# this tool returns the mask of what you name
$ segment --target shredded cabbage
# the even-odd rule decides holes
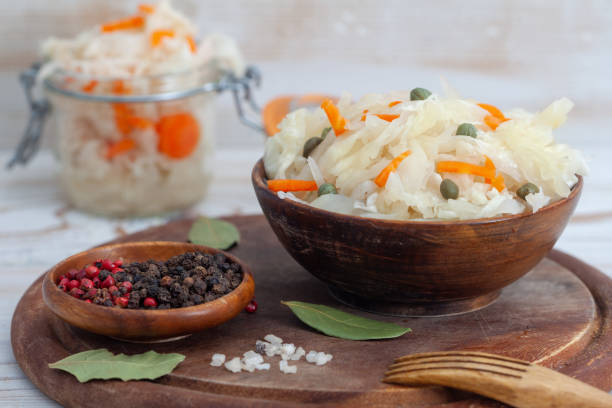
[[[474,101],[461,99],[454,93],[449,96],[433,95],[423,101],[410,101],[409,92],[395,92],[391,94],[370,94],[353,103],[349,94],[344,95],[338,103],[339,112],[348,122],[347,131],[337,138],[331,133],[313,151],[308,159],[302,157],[303,145],[309,138],[319,136],[329,122],[323,109],[300,109],[289,114],[279,125],[280,131],[266,141],[264,163],[267,176],[272,179],[300,179],[324,181],[335,185],[340,194],[317,197],[316,192],[295,194],[318,208],[357,215],[397,219],[474,219],[539,210],[542,206],[568,196],[579,175],[587,174],[586,162],[578,151],[554,141],[553,130],[565,122],[573,103],[566,98],[555,101],[540,113],[530,113],[520,110],[509,111],[506,116],[511,120],[501,123],[494,131],[485,124],[484,117],[489,114]],[[485,154],[494,163],[497,173],[503,176],[506,188],[499,192],[479,176],[454,173],[437,173],[436,163],[443,160],[459,161],[483,166]],[[372,182],[392,159],[407,150],[412,151],[389,176],[383,188]],[[442,179],[452,179],[461,191],[457,199],[444,199],[439,191]],[[528,181],[537,185],[541,192],[528,195],[524,201],[516,195],[516,190]],[[471,123],[479,130],[476,138],[456,135],[457,126],[463,123]],[[399,114],[398,118],[390,122],[379,118],[374,114]],[[364,121],[360,121],[365,109],[368,113]],[[389,108],[392,101],[402,102]]]

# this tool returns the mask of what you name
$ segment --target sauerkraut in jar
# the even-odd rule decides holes
[[[69,200],[78,208],[97,213],[116,216],[147,215],[185,208],[199,201],[204,195],[211,177],[210,158],[212,152],[215,85],[228,72],[241,77],[245,69],[240,53],[232,40],[219,34],[209,35],[197,44],[197,32],[191,23],[166,2],[155,5],[141,5],[135,15],[103,24],[68,40],[50,39],[43,44],[43,52],[46,62],[38,73],[52,106],[57,129],[56,149],[61,165],[60,176]]]

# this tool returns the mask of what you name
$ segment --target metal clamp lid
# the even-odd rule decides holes
[[[248,66],[243,76],[238,78],[233,72],[224,72],[219,81],[205,83],[198,87],[185,90],[160,93],[148,95],[129,95],[125,96],[103,95],[91,95],[60,88],[45,80],[44,84],[47,90],[67,96],[91,101],[104,102],[159,102],[180,99],[203,93],[231,91],[233,96],[235,107],[239,118],[242,123],[258,131],[263,132],[263,128],[260,123],[247,117],[243,103],[247,103],[248,107],[257,114],[261,111],[254,99],[251,86],[259,87],[261,82],[261,74],[255,66]],[[25,165],[38,150],[45,121],[51,109],[51,105],[47,99],[36,99],[33,93],[41,63],[36,63],[20,74],[20,80],[30,107],[30,114],[26,128],[13,156],[7,164],[8,170],[17,164]]]
[[[26,164],[37,151],[40,144],[40,140],[45,120],[51,108],[49,101],[45,99],[36,100],[33,94],[33,90],[36,80],[37,74],[40,68],[41,64],[33,64],[30,68],[21,73],[19,78],[27,99],[31,111],[25,132],[13,156],[7,164],[7,168],[11,168],[16,164]]]

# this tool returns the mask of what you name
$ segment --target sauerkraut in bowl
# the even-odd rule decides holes
[[[188,207],[203,198],[211,176],[210,159],[213,143],[214,92],[188,92],[218,80],[229,72],[240,77],[245,71],[243,59],[233,40],[220,34],[210,34],[199,41],[197,30],[190,21],[167,2],[154,5],[140,5],[133,15],[101,24],[70,39],[49,39],[43,44],[42,51],[45,61],[38,75],[52,106],[57,129],[56,151],[61,165],[60,176],[69,199],[76,207],[97,213],[120,216],[131,215],[149,215]]]
[[[574,104],[563,97],[536,114],[517,108],[504,112],[492,105],[453,96],[436,95],[423,88],[416,88],[411,91],[366,95],[354,103],[347,93],[336,104],[328,99],[317,110],[300,109],[289,114],[279,125],[280,131],[266,141],[264,163],[269,188],[284,199],[296,200],[326,210],[358,216],[398,220],[466,220],[532,212],[568,196],[579,177],[588,171],[581,153],[565,145],[554,142],[553,131],[564,123]]]

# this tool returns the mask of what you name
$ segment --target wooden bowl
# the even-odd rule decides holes
[[[155,241],[117,244],[98,247],[74,255],[60,262],[47,272],[43,282],[43,298],[45,303],[58,317],[75,326],[88,331],[129,341],[157,341],[168,340],[216,326],[231,319],[240,313],[252,299],[254,292],[254,281],[248,266],[236,257],[222,251],[207,247],[187,243]],[[59,289],[56,284],[58,278],[72,268],[78,269],[99,259],[111,259],[122,257],[125,263],[145,261],[151,259],[164,261],[174,256],[193,251],[198,251],[210,254],[222,253],[233,262],[240,264],[243,274],[243,279],[239,286],[231,292],[213,301],[190,307],[158,310],[126,309],[90,304],[75,298]]]
[[[579,200],[583,182],[581,177],[567,198],[549,205],[536,212],[492,218],[461,221],[394,221],[373,219],[334,213],[290,200],[283,200],[267,188],[263,161],[259,160],[253,169],[252,180],[259,203],[270,225],[285,248],[307,271],[328,284],[332,294],[342,302],[365,310],[386,314],[405,316],[431,316],[461,313],[482,308],[496,299],[502,289],[528,272],[549,252],[564,229]]]

